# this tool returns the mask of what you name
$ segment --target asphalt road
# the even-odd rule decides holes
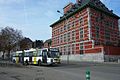
[[[120,80],[120,64],[112,63],[97,63],[81,62],[72,62],[68,64],[67,64],[63,62],[61,65],[55,66],[39,66],[41,67],[37,66],[17,67],[0,67],[0,80],[86,80],[85,75],[85,73],[88,69],[91,73],[91,80]]]

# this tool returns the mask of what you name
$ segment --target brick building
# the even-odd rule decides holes
[[[50,26],[52,29],[52,47],[58,47],[59,49],[62,53],[64,55],[68,54],[68,53],[72,55],[72,54],[77,55],[83,60],[87,60],[91,61],[95,60],[96,61],[103,61],[113,59],[118,59],[120,54],[120,47],[118,47],[119,35],[119,29],[118,24],[119,16],[113,13],[113,10],[109,10],[100,0],[76,0],[76,4],[70,3],[62,9],[64,9],[64,14],[58,21],[54,23]],[[73,58],[76,59],[78,58]]]

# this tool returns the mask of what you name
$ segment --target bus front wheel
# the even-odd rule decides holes
[[[13,63],[16,63],[16,60],[14,58]]]

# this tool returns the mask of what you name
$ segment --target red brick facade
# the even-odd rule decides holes
[[[98,53],[103,52],[107,54],[109,53],[113,55],[119,54],[120,56],[120,53],[116,53],[119,52],[120,52],[120,48],[117,47],[118,46],[119,34],[118,24],[118,20],[119,18],[115,16],[105,12],[92,7],[87,6],[83,8],[75,12],[75,13],[68,17],[64,16],[64,17],[68,18],[66,19],[68,20],[64,19],[60,21],[59,21],[51,26],[52,28],[52,47],[58,47],[62,54],[68,54],[68,51],[71,54],[83,54],[94,53]],[[112,52],[109,52],[105,49],[110,48],[110,51]],[[117,52],[112,51],[114,50],[117,50]],[[111,46],[111,47],[107,47],[107,46]],[[112,46],[117,46],[115,47]]]

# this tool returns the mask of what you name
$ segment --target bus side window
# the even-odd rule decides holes
[[[49,50],[47,54],[48,54],[48,57],[51,57],[51,52]]]
[[[38,51],[38,56],[42,57],[40,56],[42,56],[42,52],[40,51]]]

